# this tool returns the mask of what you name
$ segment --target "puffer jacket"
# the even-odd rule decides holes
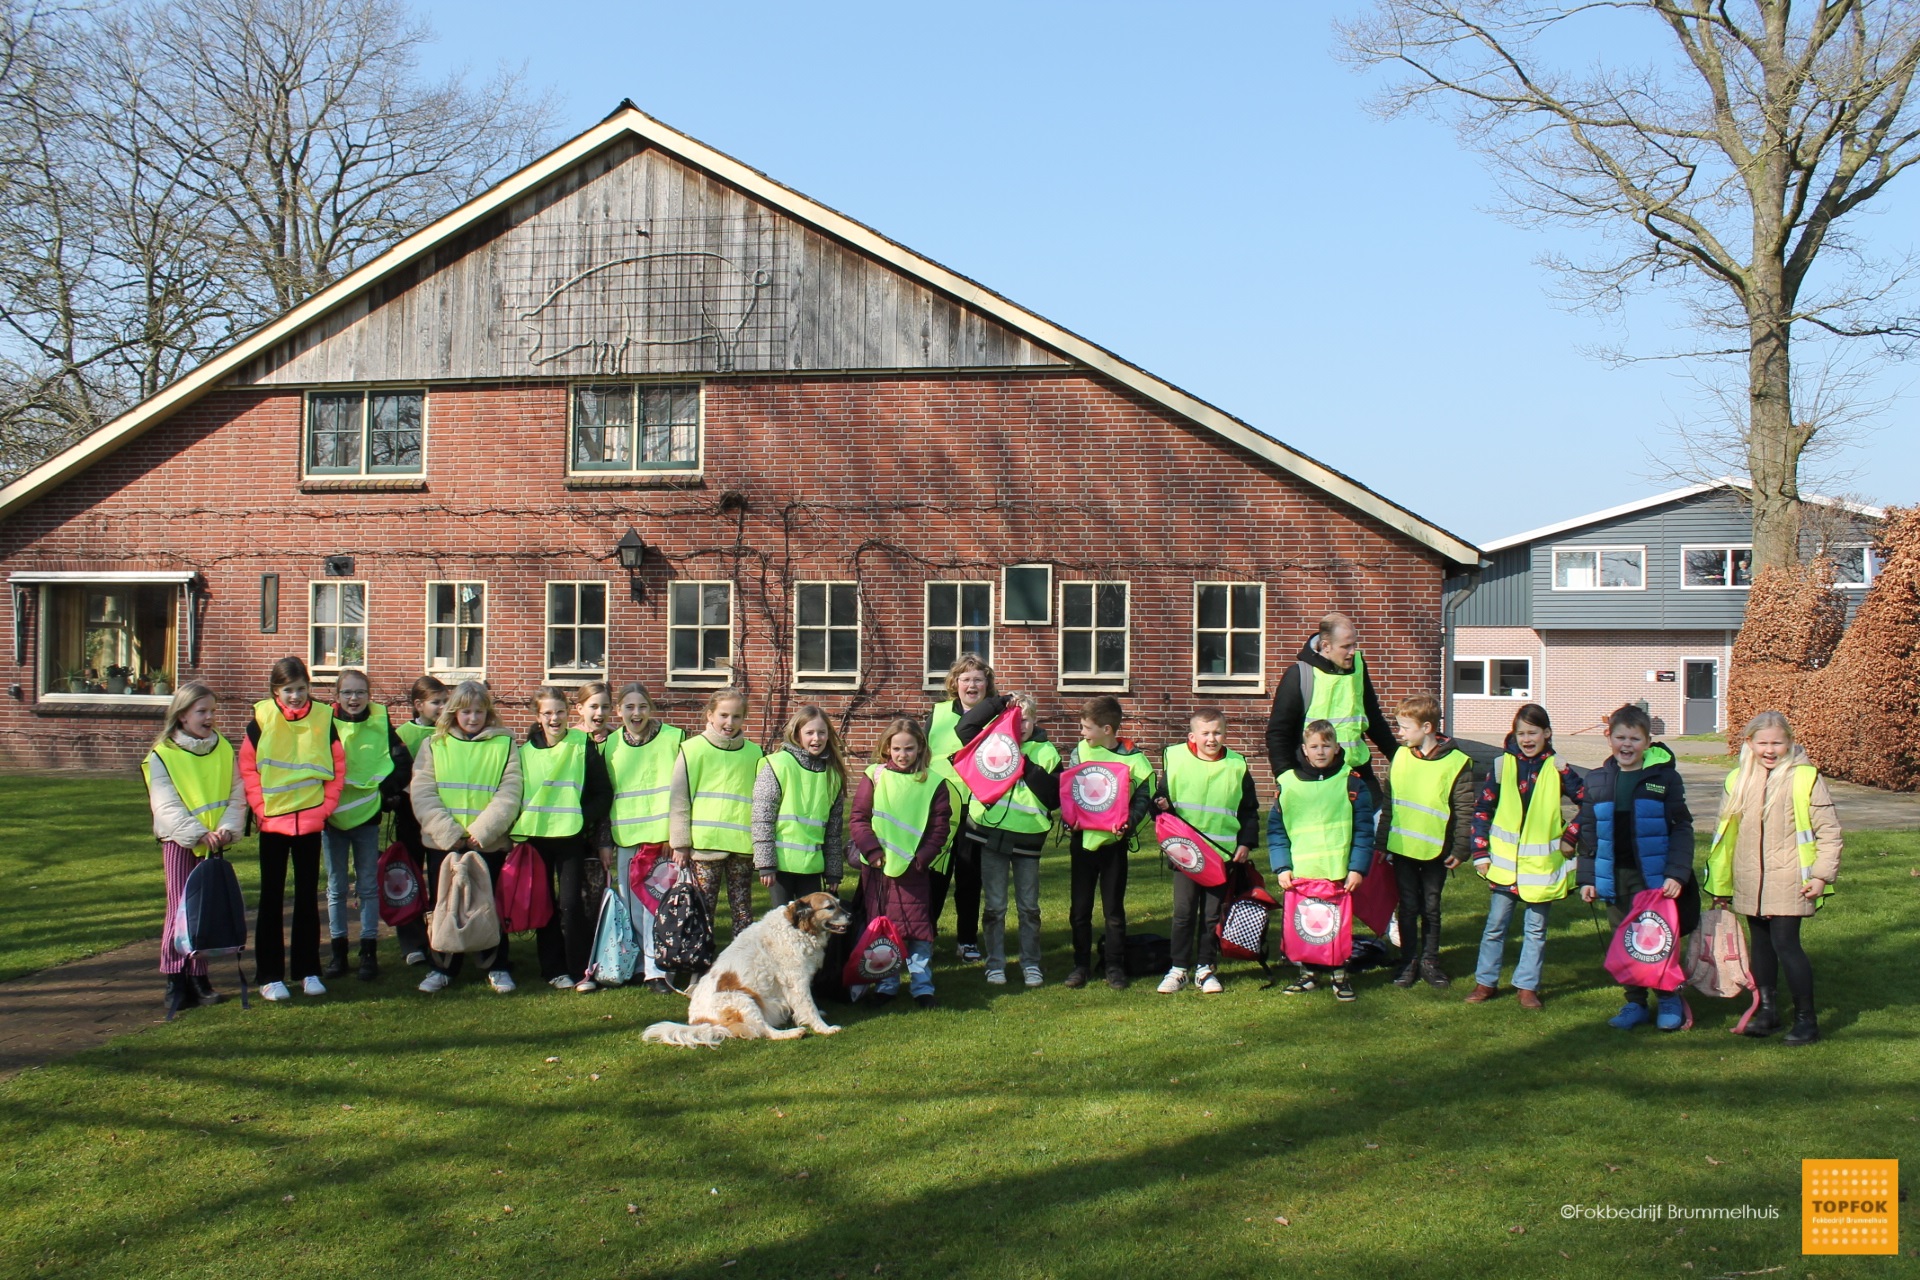
[[[413,811],[418,820],[423,840],[428,849],[452,850],[464,836],[470,836],[483,852],[496,853],[508,849],[510,829],[519,812],[523,791],[517,750],[511,749],[511,736],[505,728],[490,726],[476,737],[482,739],[507,735],[510,745],[500,785],[481,813],[466,827],[449,811],[439,794],[432,750],[439,735],[424,740],[414,761],[409,790]]]
[[[1732,853],[1732,908],[1745,916],[1811,916],[1816,904],[1800,895],[1801,867],[1792,795],[1793,766],[1812,764],[1805,751],[1796,744],[1792,756],[1769,773],[1757,815],[1743,811]],[[1815,780],[1808,809],[1817,852],[1810,874],[1830,885],[1839,874],[1843,835],[1825,778]]]

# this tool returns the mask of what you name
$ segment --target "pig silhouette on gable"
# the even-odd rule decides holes
[[[539,303],[519,316],[534,335],[528,361],[541,368],[583,353],[586,372],[611,375],[625,372],[629,352],[636,348],[712,344],[712,369],[732,371],[740,339],[772,282],[769,271],[747,270],[720,254],[705,251],[671,250],[624,256],[580,272],[551,290]]]

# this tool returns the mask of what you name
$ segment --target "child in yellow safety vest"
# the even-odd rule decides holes
[[[1254,780],[1245,757],[1225,746],[1226,716],[1220,708],[1206,707],[1192,713],[1188,741],[1165,748],[1156,807],[1162,812],[1172,812],[1204,835],[1234,862],[1247,862],[1259,838],[1259,806]],[[1203,886],[1183,872],[1174,871],[1170,968],[1157,989],[1160,994],[1177,994],[1189,979],[1205,995],[1224,991],[1216,967],[1220,943],[1216,932],[1228,885]]]
[[[1020,958],[1025,986],[1043,985],[1039,861],[1052,827],[1052,813],[1059,808],[1058,775],[1063,762],[1040,725],[1037,701],[1028,693],[984,697],[958,721],[954,734],[961,745],[970,743],[1010,705],[1018,704],[1022,711],[1022,776],[1012,790],[990,806],[973,797],[965,800],[965,820],[955,845],[963,844],[977,854],[983,901],[981,938],[986,982],[996,985],[1005,984],[1006,921],[1010,881],[1018,917]],[[950,780],[949,794],[956,799],[964,794],[964,788]]]
[[[714,691],[706,701],[704,730],[684,740],[671,782],[669,829],[674,861],[680,866],[691,866],[710,915],[716,913],[721,880],[725,880],[733,933],[736,937],[752,923],[752,791],[763,753],[760,747],[746,738],[744,728],[749,705],[745,694],[731,688]]]
[[[803,703],[790,715],[779,744],[762,760],[754,782],[751,824],[755,870],[776,908],[828,886],[837,896],[844,873],[845,818],[847,781],[844,750],[838,733],[824,710],[815,703]]]
[[[1795,1007],[1792,1027],[1783,1042],[1796,1047],[1819,1040],[1811,964],[1800,942],[1801,924],[1821,906],[1839,872],[1843,840],[1829,790],[1781,712],[1763,711],[1744,729],[1739,767],[1727,777],[1707,869],[1706,892],[1748,919],[1752,971],[1761,1005],[1743,1033],[1762,1038],[1781,1026],[1776,997],[1778,975],[1783,968]]]
[[[918,723],[902,716],[887,723],[871,751],[872,761],[858,781],[848,820],[850,856],[860,863],[863,899],[869,915],[889,917],[908,947],[907,967],[912,997],[919,1006],[930,1009],[935,1003],[931,966],[936,920],[932,913],[931,871],[947,857],[947,839],[952,819],[951,787],[930,766],[927,737]],[[876,984],[874,999],[882,1004],[898,993],[898,972]]]
[[[1350,895],[1358,887],[1371,864],[1375,838],[1373,805],[1365,774],[1348,766],[1333,723],[1323,719],[1310,721],[1303,729],[1303,742],[1292,766],[1276,777],[1277,795],[1268,820],[1268,848],[1271,867],[1282,891],[1291,887],[1296,878],[1324,880],[1341,884]],[[1285,994],[1296,995],[1314,991],[1325,978],[1341,1003],[1357,999],[1344,965],[1329,967],[1300,964],[1298,978],[1283,989]]]
[[[161,732],[141,766],[149,796],[155,838],[160,841],[166,889],[165,925],[160,946],[160,970],[166,977],[166,1003],[170,1011],[219,1003],[223,997],[210,985],[204,958],[190,958],[175,949],[175,922],[187,878],[201,859],[200,848],[211,854],[225,850],[245,834],[247,799],[233,744],[214,728],[216,697],[207,685],[194,680],[176,690],[168,707]]]
[[[1083,988],[1090,979],[1093,954],[1091,915],[1096,886],[1103,911],[1107,986],[1119,990],[1130,985],[1125,966],[1125,890],[1134,830],[1153,808],[1154,774],[1150,761],[1137,748],[1120,740],[1123,711],[1118,699],[1103,695],[1086,701],[1080,715],[1081,741],[1073,748],[1066,767],[1092,761],[1123,763],[1130,775],[1129,814],[1121,831],[1070,830],[1070,882],[1069,923],[1075,966],[1063,984],[1069,988]]]
[[[411,687],[407,719],[394,725],[394,731],[406,747],[409,758],[409,786],[394,806],[394,835],[411,853],[417,865],[424,865],[425,850],[410,794],[411,762],[417,757],[421,743],[435,731],[438,718],[451,692],[443,682],[429,674],[422,674]],[[406,965],[424,965],[428,963],[426,922],[423,916],[407,924],[396,926],[396,935]]]
[[[1517,710],[1502,753],[1496,759],[1474,809],[1472,828],[1474,870],[1487,881],[1491,896],[1477,961],[1476,985],[1465,1001],[1476,1005],[1496,996],[1509,925],[1517,908],[1523,917],[1523,941],[1512,979],[1519,1006],[1533,1011],[1544,1007],[1539,993],[1550,907],[1571,892],[1579,822],[1565,820],[1563,805],[1578,810],[1585,793],[1582,779],[1553,753],[1551,721],[1544,707],[1529,702]]]
[[[568,727],[572,707],[566,689],[544,685],[532,698],[537,719],[518,751],[522,791],[520,811],[509,833],[514,842],[527,841],[538,851],[546,868],[554,909],[547,923],[536,930],[535,943],[542,979],[556,989],[587,993],[599,988],[587,974],[598,902],[588,899],[586,868],[594,851],[590,836],[607,814],[612,798],[603,756],[585,729]]]
[[[1395,708],[1396,730],[1401,743],[1391,758],[1382,806],[1382,840],[1392,859],[1399,895],[1398,920],[1403,963],[1393,985],[1406,990],[1422,979],[1435,988],[1447,988],[1451,981],[1439,963],[1442,897],[1448,873],[1468,859],[1475,793],[1471,759],[1439,732],[1440,710],[1438,700],[1427,694],[1403,699]]]
[[[608,884],[627,906],[639,943],[642,985],[656,994],[668,994],[673,989],[655,957],[654,914],[632,887],[630,867],[634,858],[643,856],[655,861],[670,856],[668,836],[671,782],[686,734],[679,727],[662,722],[646,685],[633,681],[618,691],[619,726],[600,746],[612,793],[606,833],[613,855],[606,857]]]
[[[994,670],[979,653],[963,651],[950,667],[945,684],[945,699],[933,705],[925,730],[933,773],[945,780],[954,809],[948,855],[931,874],[932,893],[931,908],[934,921],[940,920],[951,888],[955,911],[956,957],[965,963],[981,962],[979,931],[981,921],[982,873],[978,857],[980,843],[966,838],[969,791],[952,767],[949,759],[965,742],[957,733],[961,719],[974,713],[986,700],[998,698]]]
[[[349,886],[358,895],[360,920],[358,979],[370,981],[378,977],[379,889],[377,871],[381,814],[400,805],[411,775],[412,754],[389,722],[387,707],[371,703],[369,679],[363,670],[347,667],[337,677],[333,720],[346,761],[346,779],[338,806],[329,817],[323,834],[327,871],[327,901],[331,954],[322,976],[331,980],[347,973],[349,949],[347,899]]]

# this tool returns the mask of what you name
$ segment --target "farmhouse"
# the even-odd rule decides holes
[[[0,756],[17,765],[128,764],[151,739],[172,686],[197,677],[228,699],[231,729],[283,654],[305,656],[323,686],[349,665],[367,669],[377,696],[397,703],[418,673],[487,679],[515,722],[540,683],[642,679],[683,724],[712,688],[735,683],[752,693],[751,731],[774,735],[792,704],[821,701],[862,751],[884,716],[921,714],[959,651],[987,654],[1005,687],[1036,691],[1056,733],[1071,735],[1078,702],[1100,691],[1121,695],[1143,743],[1177,741],[1195,701],[1226,703],[1251,746],[1279,675],[1323,611],[1353,613],[1383,698],[1441,688],[1441,582],[1479,559],[1478,550],[1382,496],[1014,303],[623,104],[615,114],[229,349],[87,439],[0,490],[0,572],[8,583],[12,669],[0,707]]]

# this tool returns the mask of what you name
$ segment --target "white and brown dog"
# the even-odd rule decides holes
[[[806,1029],[828,1036],[841,1029],[825,1022],[811,995],[811,982],[821,967],[830,936],[846,932],[852,917],[833,894],[819,891],[772,910],[740,932],[720,954],[711,969],[690,987],[689,1023],[659,1022],[643,1032],[644,1041],[688,1047],[715,1047],[728,1038],[800,1038]]]

